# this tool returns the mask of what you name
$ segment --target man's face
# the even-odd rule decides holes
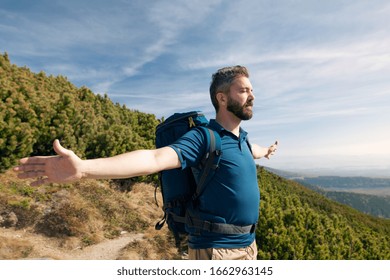
[[[255,98],[253,92],[252,86],[248,78],[244,77],[239,77],[235,79],[230,88],[230,92],[228,95],[227,106],[227,110],[234,114],[238,118],[242,120],[248,120],[252,118],[253,114],[253,102]]]

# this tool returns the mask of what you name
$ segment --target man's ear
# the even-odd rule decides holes
[[[227,103],[227,97],[223,92],[219,92],[216,94],[216,98],[220,106],[225,106]]]

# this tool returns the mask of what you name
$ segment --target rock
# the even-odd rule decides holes
[[[2,213],[0,216],[0,226],[7,227],[5,228],[14,227],[16,226],[18,222],[18,218],[16,214],[12,211],[8,213]]]

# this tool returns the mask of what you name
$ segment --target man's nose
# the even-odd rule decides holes
[[[255,96],[253,91],[254,90],[250,91],[249,98],[248,99],[253,101],[254,99],[255,101]]]

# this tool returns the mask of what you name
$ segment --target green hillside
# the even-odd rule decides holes
[[[390,259],[390,220],[376,218],[362,213],[350,207],[333,201],[293,181],[284,179],[261,168],[259,172],[259,180],[261,192],[260,225],[257,231],[257,240],[260,245],[259,256],[266,259]]]
[[[324,191],[324,195],[329,198],[333,200],[350,206],[364,213],[379,217],[390,219],[390,196],[384,196],[361,194],[349,192],[335,191]]]
[[[79,155],[85,158],[109,156],[140,148],[152,148],[154,144],[154,128],[158,122],[154,115],[133,111],[119,104],[115,104],[106,96],[96,95],[85,87],[77,88],[63,76],[53,77],[41,72],[37,74],[33,73],[26,67],[18,67],[10,63],[7,54],[0,55],[0,172],[15,165],[17,159],[30,155],[40,155],[52,153],[52,141],[58,137],[64,146],[75,151]]]
[[[154,116],[131,110],[113,102],[106,96],[95,95],[85,87],[77,88],[63,77],[48,76],[44,73],[33,74],[28,68],[12,65],[6,55],[0,55],[0,169],[4,171],[16,163],[19,158],[29,155],[53,153],[51,143],[53,139],[59,138],[65,146],[85,158],[108,156],[139,148],[152,148],[154,140],[154,129],[158,122]],[[0,174],[0,234],[3,227],[35,233],[61,240],[61,246],[77,239],[84,247],[97,243],[104,238],[115,238],[123,231],[150,235],[144,243],[131,243],[119,258],[125,259],[134,257],[132,251],[138,250],[140,256],[147,259],[176,258],[180,257],[169,250],[173,245],[172,238],[165,232],[155,232],[153,227],[163,213],[159,207],[153,206],[153,185],[141,185],[133,192],[129,187],[125,191],[114,182],[88,180],[68,185],[53,185],[31,188],[29,182],[16,179],[11,171]],[[259,167],[258,172],[261,195],[260,218],[257,230],[257,239],[259,250],[259,259],[390,259],[390,221],[365,215],[351,208],[334,202],[296,182],[284,179]],[[23,243],[0,236],[0,258],[24,258],[34,256],[34,248],[27,242]],[[146,253],[145,247],[153,247],[154,252]],[[150,192],[142,194],[146,189]]]

